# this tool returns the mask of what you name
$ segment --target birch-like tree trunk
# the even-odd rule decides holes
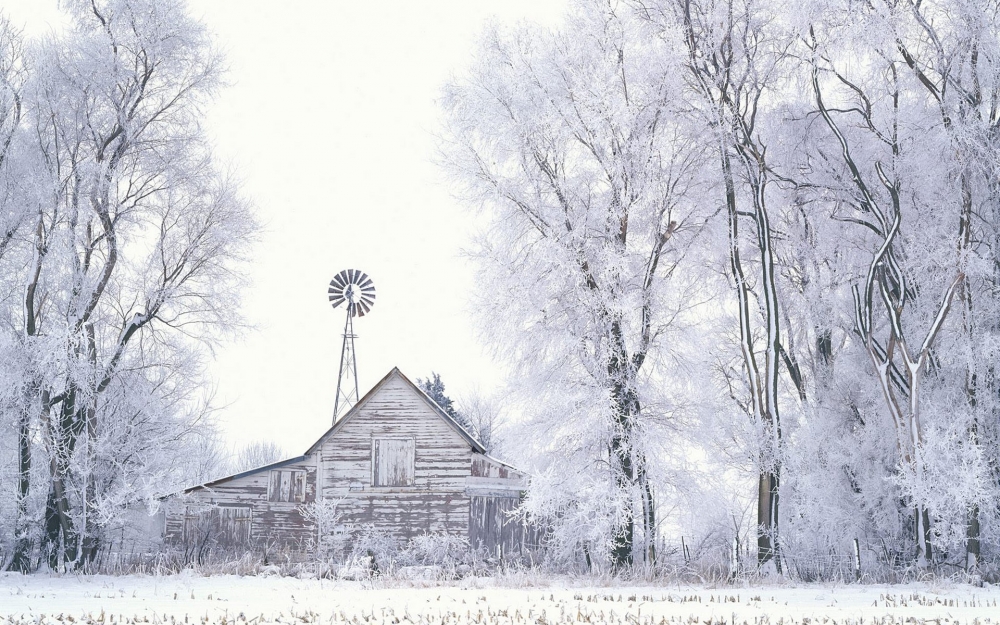
[[[668,34],[680,30],[686,50],[689,82],[706,113],[704,132],[716,147],[728,226],[728,260],[733,287],[736,294],[742,364],[749,393],[748,417],[764,433],[756,461],[759,471],[757,490],[757,566],[772,562],[777,572],[781,573],[778,534],[782,441],[778,383],[781,348],[781,321],[768,195],[770,168],[757,126],[761,99],[771,87],[783,57],[782,43],[765,29],[762,15],[770,8],[758,2],[673,0],[659,3],[638,3],[641,14],[665,27]],[[754,281],[748,279],[741,247],[740,220],[748,220],[753,226],[753,246],[759,271]],[[754,329],[759,318],[763,333],[762,355]],[[759,312],[751,307],[752,299],[760,304]]]

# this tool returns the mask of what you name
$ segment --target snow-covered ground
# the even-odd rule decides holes
[[[0,575],[0,623],[159,623],[330,623],[347,622],[370,623],[661,623],[806,623],[831,619],[837,623],[918,623],[924,620],[940,623],[1000,623],[1000,588],[939,583],[898,586],[840,585],[764,586],[707,588],[679,586],[588,586],[578,581],[533,582],[532,587],[502,587],[488,580],[476,579],[425,587],[373,583],[274,577],[199,576],[190,574],[168,576],[80,577]]]

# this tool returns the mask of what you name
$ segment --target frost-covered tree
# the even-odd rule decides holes
[[[981,507],[995,489],[989,458],[995,451],[996,393],[991,364],[996,358],[996,150],[997,98],[1000,92],[996,6],[981,1],[953,1],[858,4],[830,2],[815,11],[806,39],[814,107],[822,124],[809,130],[816,138],[808,176],[841,221],[849,227],[868,260],[854,286],[855,333],[882,396],[895,449],[892,473],[900,519],[901,552],[924,567],[961,551],[967,566],[975,567],[981,556]]]
[[[23,41],[20,33],[0,13],[0,212],[0,263],[9,258],[16,243],[15,237],[24,221],[26,212],[16,201],[25,170],[18,158],[18,143],[23,105],[25,75]],[[16,485],[12,490],[0,489],[0,524],[10,528],[11,543],[0,543],[0,555],[5,551],[18,555],[15,565],[22,570],[26,569],[28,500],[30,484],[30,413],[17,409],[21,403],[21,397],[11,397],[8,392],[0,391],[3,420],[0,424],[0,457],[13,457],[13,471],[0,473],[0,485]],[[0,377],[3,387],[17,387],[23,374],[23,354],[10,336],[4,335],[0,340],[0,350],[8,356],[0,367]],[[0,556],[0,569],[6,568],[4,558]],[[5,314],[1,321],[9,321]],[[9,404],[15,410],[7,410]]]
[[[286,459],[287,456],[281,446],[270,440],[259,440],[242,446],[236,452],[229,468],[229,473],[237,473],[254,469]]]
[[[489,454],[510,460],[505,444],[506,427],[508,423],[506,408],[499,394],[489,396],[475,391],[458,399],[459,411],[468,424],[470,431],[486,449]]]
[[[685,50],[685,90],[692,105],[687,116],[693,125],[690,131],[713,147],[716,163],[713,188],[720,199],[704,198],[722,207],[726,217],[725,247],[729,279],[736,301],[740,362],[736,375],[724,374],[729,392],[754,429],[753,461],[757,468],[757,565],[772,563],[778,571],[782,570],[778,554],[779,492],[782,471],[781,368],[785,368],[800,400],[804,394],[802,375],[793,350],[784,348],[781,328],[788,314],[779,298],[781,274],[774,228],[775,214],[786,208],[787,197],[777,190],[766,126],[780,98],[788,64],[786,52],[790,36],[773,14],[777,4],[763,0],[664,0],[634,4],[640,15],[658,27],[660,37],[674,41]]]
[[[1000,213],[997,129],[1000,124],[1000,28],[996,6],[979,0],[787,3],[774,0],[635,0],[631,2],[576,2],[561,29],[489,30],[470,75],[448,89],[448,161],[468,198],[491,216],[479,239],[480,309],[497,353],[515,365],[523,439],[538,469],[525,508],[552,524],[551,543],[557,553],[606,554],[617,567],[627,563],[628,544],[651,544],[655,491],[687,498],[678,517],[693,516],[707,496],[732,512],[712,533],[756,533],[757,565],[800,567],[800,558],[847,552],[856,537],[886,566],[981,565],[998,559],[997,469],[1000,457],[997,380]],[[697,461],[681,474],[664,469],[680,448]],[[755,502],[745,492],[748,477],[757,482]],[[682,336],[667,331],[691,320]],[[696,247],[689,242],[705,223]]]
[[[676,269],[704,225],[709,209],[696,201],[693,190],[703,149],[678,128],[683,80],[678,52],[643,30],[645,26],[625,5],[598,1],[575,4],[562,29],[553,32],[531,27],[488,30],[467,77],[448,87],[444,103],[448,114],[447,161],[470,203],[483,207],[491,219],[479,239],[476,255],[480,263],[479,307],[496,353],[514,365],[526,421],[522,426],[534,445],[532,457],[541,474],[534,479],[526,509],[551,526],[552,551],[568,558],[581,557],[594,567],[608,560],[615,569],[630,565],[635,555],[648,562],[655,557],[657,490],[670,488],[649,479],[663,457],[681,455],[668,444],[664,428],[666,394],[657,382],[670,376],[668,335],[692,306],[698,286]]]
[[[0,197],[4,244],[0,253],[2,362],[15,364],[3,390],[3,427],[17,430],[18,454],[13,566],[24,571],[40,546],[54,564],[75,565],[92,559],[101,545],[102,532],[128,505],[151,497],[166,485],[194,477],[184,472],[196,464],[177,461],[196,447],[210,412],[201,397],[203,344],[236,325],[236,289],[242,281],[236,269],[255,226],[249,209],[232,182],[214,165],[200,123],[203,106],[216,90],[221,66],[203,26],[190,18],[180,0],[75,0],[63,4],[73,23],[63,31],[25,42],[23,56],[7,37],[0,41],[2,132],[12,131],[5,167],[17,168],[18,176]],[[13,109],[8,104],[10,92],[18,93]],[[20,114],[10,125],[12,109]]]

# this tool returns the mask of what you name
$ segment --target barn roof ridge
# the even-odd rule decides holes
[[[325,432],[321,435],[313,445],[303,455],[308,455],[314,452],[322,443],[328,437],[341,427],[341,425],[355,415],[366,402],[395,374],[417,392],[418,396],[422,398],[434,412],[453,428],[464,439],[471,445],[475,452],[486,455],[486,448],[449,415],[431,398],[402,372],[397,365],[395,366],[377,383],[353,406]]]

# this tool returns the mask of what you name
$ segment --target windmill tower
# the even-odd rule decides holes
[[[350,269],[339,272],[330,283],[328,294],[331,305],[335,308],[346,302],[346,318],[344,330],[341,359],[333,419],[334,424],[340,415],[350,409],[359,399],[358,383],[354,341],[356,337],[353,331],[353,318],[363,316],[371,310],[375,297],[375,288],[371,279],[364,273],[358,270]]]

